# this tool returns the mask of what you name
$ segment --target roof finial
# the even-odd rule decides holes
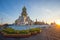
[[[25,11],[26,11],[26,7],[24,6],[22,10]]]
[[[22,15],[23,16],[27,16],[27,13],[25,5],[22,10],[21,16]]]

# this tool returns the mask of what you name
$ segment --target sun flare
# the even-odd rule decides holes
[[[60,19],[59,19],[55,21],[57,25],[60,25]]]

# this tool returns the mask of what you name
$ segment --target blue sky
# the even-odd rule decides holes
[[[36,19],[38,19],[38,21],[43,21],[48,23],[56,21],[56,19],[60,19],[60,1],[59,0],[0,0],[0,24],[1,24],[1,21],[2,21],[2,23],[4,24],[4,23],[14,23],[15,20],[19,17],[19,15],[21,15],[22,10],[23,6],[26,6],[28,15],[34,22]],[[1,20],[2,19],[2,20]]]

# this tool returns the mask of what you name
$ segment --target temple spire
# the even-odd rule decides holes
[[[33,24],[33,21],[29,18],[31,17],[27,16],[27,13],[25,5],[22,9],[21,17],[20,15],[19,17],[15,22],[16,25],[28,25]]]
[[[25,5],[22,9],[22,11],[21,15],[23,16],[27,16],[26,8]]]
[[[26,11],[26,8],[25,5],[22,9],[22,11]]]

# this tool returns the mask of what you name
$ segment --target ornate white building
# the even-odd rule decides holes
[[[15,22],[16,25],[27,25],[25,24],[29,25],[33,24],[33,22],[29,17],[26,11],[26,7],[24,6],[22,10],[21,16],[19,16],[19,17]]]

